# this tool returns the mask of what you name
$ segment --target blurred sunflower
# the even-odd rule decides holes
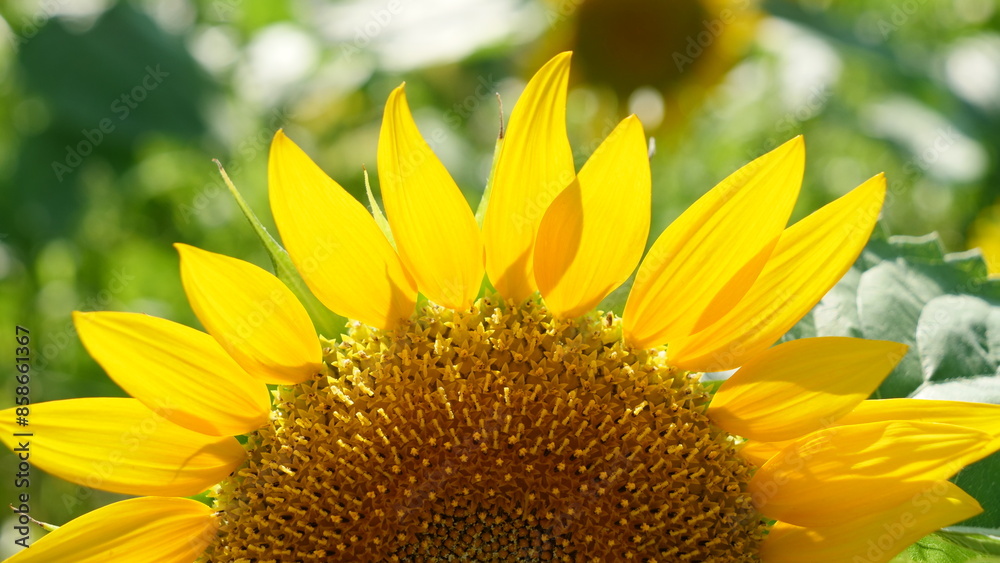
[[[665,109],[661,129],[668,134],[682,124],[682,120],[701,104],[707,94],[743,56],[749,48],[762,15],[755,0],[702,0],[687,2],[665,2],[654,0],[545,0],[549,30],[539,51],[546,54],[568,49],[573,51],[581,82],[613,91],[624,106],[637,91],[643,90],[647,94],[641,99],[650,101],[650,88],[658,94]]]
[[[377,160],[392,238],[387,238],[371,215],[279,131],[272,144],[269,166],[271,208],[289,253],[311,291],[332,310],[354,319],[339,343],[321,339],[295,296],[276,277],[246,262],[180,244],[181,274],[190,303],[209,334],[157,318],[132,313],[77,313],[74,320],[86,349],[134,399],[77,399],[33,405],[32,458],[39,467],[74,483],[135,496],[72,520],[8,560],[12,562],[83,562],[520,560],[800,561],[841,562],[863,551],[870,561],[886,561],[918,537],[980,512],[977,502],[945,479],[999,448],[996,406],[865,400],[906,351],[900,343],[817,337],[771,346],[828,291],[854,261],[873,228],[885,192],[880,175],[786,229],[803,173],[804,147],[799,137],[743,167],[697,201],[662,234],[640,264],[622,318],[592,310],[638,266],[648,230],[650,179],[643,129],[635,117],[626,118],[576,174],[563,124],[570,55],[562,53],[537,72],[514,109],[492,175],[481,226],[443,166],[417,131],[401,86],[388,97]],[[695,372],[743,367],[712,397]],[[898,523],[900,532],[874,556],[868,545]],[[214,507],[183,498],[212,487]],[[497,291],[479,298],[484,272]],[[8,431],[14,414],[6,411],[0,425]],[[419,290],[429,300],[414,314]],[[267,383],[278,384],[271,404]],[[243,447],[231,436],[249,434]]]

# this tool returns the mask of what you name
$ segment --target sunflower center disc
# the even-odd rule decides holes
[[[572,320],[554,320],[539,303],[517,305],[483,298],[466,312],[427,306],[421,316],[396,331],[383,332],[356,325],[328,360],[332,374],[280,389],[272,424],[249,437],[249,462],[216,490],[216,506],[222,513],[221,534],[206,554],[207,561],[438,561],[643,560],[717,562],[754,561],[763,526],[745,490],[750,468],[737,457],[727,434],[711,425],[703,412],[708,395],[694,377],[668,366],[662,353],[631,349],[622,342],[619,318],[596,313]]]

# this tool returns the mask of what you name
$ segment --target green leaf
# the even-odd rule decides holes
[[[940,264],[944,261],[943,245],[937,232],[921,236],[885,236],[884,230],[881,237],[873,237],[864,252],[867,261],[874,264],[883,261],[887,261],[899,258],[911,263]],[[865,269],[872,267],[868,265]]]
[[[924,380],[930,384],[984,374],[994,374],[1000,362],[1000,307],[993,306],[984,299],[968,295],[944,295],[931,300],[922,310],[917,326],[916,339],[923,371]]]
[[[1000,556],[1000,537],[996,537],[977,534],[968,534],[942,531],[937,533],[936,535],[949,542],[972,551],[979,553],[996,556]]]
[[[973,249],[967,251],[950,254],[945,257],[945,261],[955,269],[965,272],[969,279],[981,281],[987,279],[989,274],[987,265],[983,258],[981,249]]]
[[[857,303],[858,286],[860,282],[861,272],[859,268],[852,268],[812,311],[814,318],[814,324],[818,336],[841,336],[862,337],[862,332]]]
[[[914,398],[932,400],[967,401],[996,404],[1000,404],[1000,375],[982,375],[961,378],[922,387],[911,396]]]
[[[814,311],[810,311],[791,329],[779,340],[779,343],[804,338],[811,338],[817,336],[817,332],[814,315]]]
[[[1000,473],[1000,453],[995,453],[988,457],[963,469],[952,481],[976,499],[984,509],[984,512],[948,529],[956,531],[973,532],[992,535],[1000,535],[1000,483],[997,478]]]
[[[925,363],[933,364],[942,353],[926,335],[919,345],[916,337],[928,327],[937,334],[948,328],[935,326],[942,310],[940,302],[923,318],[925,307],[939,297],[964,295],[973,296],[1000,304],[1000,281],[988,279],[986,267],[979,250],[945,255],[939,237],[935,234],[918,237],[887,237],[883,230],[877,229],[859,260],[813,311],[816,334],[824,336],[851,336],[898,341],[912,346],[910,351],[876,393],[877,398],[908,397],[926,385]],[[994,374],[996,368],[977,367],[970,361],[958,373],[946,362],[933,379],[938,381]],[[951,327],[952,337],[974,346],[968,330]],[[949,396],[965,385],[948,384]],[[931,357],[925,358],[920,344],[930,347]],[[939,358],[955,363],[959,353]],[[993,384],[988,381],[977,381],[976,389]],[[975,395],[965,395],[966,400],[978,400]],[[960,323],[960,318],[946,324]]]
[[[956,544],[943,538],[938,534],[932,534],[913,544],[902,553],[892,560],[895,563],[999,563],[1000,559]]]
[[[882,397],[906,397],[923,383],[920,361],[915,348],[917,324],[923,307],[933,298],[944,294],[945,290],[938,281],[923,272],[920,265],[897,261],[879,263],[861,275],[858,287],[858,310],[862,333],[865,338],[896,341],[909,345],[911,349],[878,390]]]

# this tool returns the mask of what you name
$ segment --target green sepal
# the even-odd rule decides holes
[[[475,219],[481,231],[482,231],[485,216],[488,206],[497,167],[502,150],[504,139],[504,135],[501,108],[501,122],[500,131],[495,146],[493,159],[490,174],[475,213]],[[490,280],[488,275],[484,275],[478,295],[480,297],[488,296],[496,294],[496,291]]]
[[[710,380],[704,379],[700,381],[701,384],[710,395],[714,397],[714,396],[725,382],[725,379],[712,379]]]
[[[293,264],[286,250],[270,235],[234,185],[219,160],[214,160],[224,181],[244,216],[250,224],[271,260],[275,275],[292,291],[305,308],[319,333],[334,338],[341,334],[346,323],[346,319],[329,310],[311,293]]]
[[[490,174],[488,179],[482,196],[476,210],[475,218],[481,230],[482,229],[484,220],[492,190],[498,164],[502,151],[504,140],[503,126],[501,121],[501,129],[495,144],[494,154]]]
[[[52,532],[60,528],[60,526],[40,521],[36,519],[29,516],[29,520],[33,523],[37,525],[47,532]]]
[[[376,223],[395,250],[396,246],[390,226],[377,201],[374,196],[370,183],[369,176],[367,169],[363,167],[364,180],[368,199],[373,217]]]

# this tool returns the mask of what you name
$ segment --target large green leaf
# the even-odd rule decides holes
[[[862,330],[857,301],[858,287],[861,277],[861,271],[857,268],[852,268],[812,311],[814,318],[813,324],[818,336],[843,336],[862,337]]]
[[[994,535],[1000,535],[1000,483],[997,478],[1000,474],[1000,453],[996,453],[964,469],[952,480],[964,490],[977,499],[984,509],[983,513],[952,527],[953,531],[960,532]]]
[[[892,563],[1000,563],[1000,558],[980,549],[990,549],[978,544],[973,540],[964,540],[960,534],[932,534],[915,543],[894,559]]]
[[[987,300],[968,295],[945,295],[931,300],[922,310],[917,329],[916,337],[926,385],[945,383],[977,375],[995,375],[1000,359],[1000,307],[992,306]]]
[[[978,250],[946,255],[936,234],[917,237],[888,237],[879,229],[855,265],[802,323],[791,331],[792,336],[811,331],[824,336],[860,336],[871,339],[892,340],[910,345],[910,351],[875,394],[875,398],[910,397],[933,400],[951,400],[1000,404],[1000,280],[989,279],[986,266]],[[1000,454],[996,454],[960,471],[954,481],[983,504],[984,513],[953,528],[958,531],[1000,535]],[[914,561],[948,561],[952,559],[928,559],[937,549],[933,542],[908,552]]]
[[[862,334],[865,338],[893,340],[911,345],[911,350],[880,388],[877,396],[883,398],[911,396],[924,382],[923,357],[917,342],[918,327],[925,307],[934,299],[947,295],[980,294],[987,284],[985,263],[977,252],[945,255],[938,235],[933,234],[920,237],[874,237],[853,269],[860,271],[860,280],[857,287],[856,298]],[[982,373],[975,371],[963,375],[972,375]]]
[[[857,310],[863,336],[870,339],[892,340],[910,345],[910,350],[878,390],[883,397],[904,397],[919,387],[923,381],[920,363],[916,348],[916,330],[921,311],[930,300],[944,294],[945,290],[935,279],[920,272],[916,266],[902,261],[887,261],[879,264],[861,274],[857,291]]]
[[[994,556],[1000,556],[1000,538],[976,534],[963,534],[951,532],[937,532],[937,536],[953,544],[963,547],[976,553]]]

